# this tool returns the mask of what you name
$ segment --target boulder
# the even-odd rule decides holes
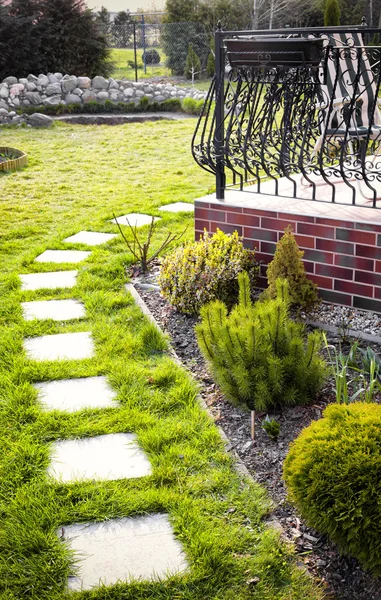
[[[117,90],[119,89],[119,85],[118,82],[113,79],[110,79],[109,86],[108,90]]]
[[[78,87],[73,90],[73,94],[77,94],[76,95],[81,97],[83,94],[84,93],[83,90]]]
[[[4,116],[8,116],[8,110],[4,108],[0,108],[0,117]]]
[[[62,79],[61,83],[62,93],[67,94],[73,91],[77,86],[77,77],[73,76],[66,76]]]
[[[59,82],[56,76],[55,75],[50,73],[51,74],[48,74],[49,83],[51,84],[55,83],[59,83]]]
[[[29,118],[29,123],[34,127],[49,127],[53,124],[53,119],[47,115],[46,115],[39,113],[33,113]]]
[[[17,83],[18,83],[18,81],[16,77],[10,76],[6,78],[2,81],[3,85],[5,83],[9,85],[13,85]]]
[[[19,81],[19,83],[24,85],[25,87],[28,82],[28,79],[26,78],[20,78]]]
[[[46,89],[46,92],[47,96],[53,96],[59,94],[61,94],[61,84],[58,82],[50,84],[49,84]]]
[[[8,112],[8,104],[4,101],[0,99],[0,108],[3,108],[7,110]]]
[[[81,98],[77,95],[73,93],[68,93],[65,97],[65,103],[68,104],[82,104]]]
[[[82,101],[85,103],[92,101],[96,101],[96,95],[93,91],[89,90],[85,90],[82,96]]]
[[[35,84],[38,80],[38,79],[35,75],[31,74],[29,74],[27,78],[29,82],[35,82]]]
[[[37,90],[37,87],[35,83],[31,81],[27,81],[26,88],[27,91],[33,92]]]
[[[43,74],[40,74],[38,77],[38,81],[37,85],[43,86],[47,86],[49,84],[49,80],[47,76]],[[29,77],[28,78],[29,80]]]
[[[110,82],[103,77],[101,76],[97,76],[93,78],[92,83],[93,88],[103,90],[101,89],[105,90],[108,89],[109,83]]]
[[[110,99],[115,102],[122,102],[124,98],[123,93],[118,90],[112,90],[110,93]]]
[[[78,77],[77,80],[77,84],[80,89],[89,89],[91,86],[91,82],[90,78],[86,77]]]
[[[55,76],[58,81],[61,81],[63,77],[62,73],[58,72],[54,73]]]
[[[61,95],[53,95],[55,96],[51,96],[43,100],[43,104],[46,106],[56,106],[60,104],[61,104]]]
[[[19,96],[24,90],[24,85],[20,83],[18,83],[13,85],[12,85],[10,89],[10,96],[13,97]]]
[[[33,105],[37,105],[41,104],[42,100],[42,99],[39,92],[35,91],[31,91],[30,93],[29,91],[25,93],[25,98]]]
[[[9,97],[9,90],[8,86],[1,84],[0,87],[0,99],[5,99]]]
[[[97,94],[97,99],[101,102],[103,102],[109,99],[109,95],[107,91],[102,91],[98,93]]]
[[[123,94],[125,98],[130,98],[134,97],[134,90],[131,88],[126,88],[125,90],[124,88]]]

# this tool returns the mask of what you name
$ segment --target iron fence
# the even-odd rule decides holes
[[[381,75],[381,30],[362,27],[240,32],[216,32],[216,74],[193,138],[193,154],[197,164],[216,174],[216,193],[218,199],[223,199],[227,185],[238,186],[240,190],[282,196],[348,203],[376,207],[377,200],[381,198],[381,109],[380,89]]]

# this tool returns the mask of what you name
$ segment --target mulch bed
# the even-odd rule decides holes
[[[138,283],[147,282],[155,283],[158,270],[156,264],[148,276],[136,278],[134,282],[136,288],[162,329],[170,335],[173,347],[184,365],[200,383],[200,394],[208,406],[213,418],[224,431],[229,440],[228,448],[235,451],[254,479],[266,488],[275,505],[272,517],[281,523],[286,537],[294,542],[299,561],[314,577],[325,585],[326,597],[333,600],[381,600],[381,583],[363,570],[356,559],[340,556],[335,546],[325,537],[305,525],[293,506],[288,502],[282,475],[282,467],[289,445],[305,427],[315,420],[320,418],[325,407],[336,400],[332,388],[332,382],[328,382],[313,406],[288,408],[268,413],[280,422],[280,434],[277,441],[272,441],[261,427],[261,422],[267,413],[256,415],[256,427],[255,442],[250,438],[250,415],[227,402],[209,374],[202,356],[199,351],[194,332],[197,317],[182,315],[162,298],[157,290],[145,290],[140,287]]]

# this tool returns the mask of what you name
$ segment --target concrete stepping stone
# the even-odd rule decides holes
[[[188,564],[181,545],[175,537],[167,514],[155,514],[128,518],[114,519],[98,523],[82,523],[61,527],[57,532],[60,538],[68,542],[70,549],[74,551],[77,561],[78,575],[69,577],[68,584],[69,589],[73,591],[88,590],[101,585],[112,585],[122,581],[128,581],[132,578],[140,578],[144,580],[155,580],[159,577],[163,579],[170,575],[188,570]]]
[[[40,319],[38,320],[51,319],[57,321],[62,321],[75,319],[79,319],[85,317],[85,306],[80,302],[75,300],[70,299],[66,300],[59,300],[37,301],[25,302],[21,303],[24,319],[27,320]]]
[[[69,271],[62,271],[42,273],[23,274],[19,276],[22,284],[20,288],[24,291],[30,290],[47,289],[68,288],[72,288],[76,283],[76,279],[78,274],[78,270],[73,270]]]
[[[118,405],[115,399],[116,393],[107,383],[106,377],[102,376],[95,377],[76,378],[65,380],[58,380],[33,384],[39,394],[39,399],[44,408],[48,410],[59,410],[69,412],[75,412],[84,409],[88,409],[107,408],[111,407],[116,408]]]
[[[34,260],[37,262],[64,263],[77,263],[81,262],[87,258],[91,253],[90,251],[68,250],[46,250]]]
[[[64,242],[73,243],[80,243],[85,244],[89,246],[95,246],[103,244],[109,241],[115,237],[117,237],[117,234],[106,233],[96,232],[82,231],[65,239],[64,238]]]
[[[144,214],[136,213],[132,213],[117,217],[111,220],[112,223],[117,223],[120,225],[126,225],[130,224],[130,226],[135,227],[140,227],[146,225],[151,224],[152,220],[152,216]],[[155,217],[153,221],[157,221],[161,218]]]
[[[143,477],[151,474],[151,466],[145,454],[139,447],[134,434],[124,433],[116,433],[89,438],[57,441],[52,446],[52,459],[47,473],[59,482],[66,483],[87,480],[114,480],[130,478]]]
[[[24,340],[24,347],[27,354],[28,358],[35,360],[49,360],[80,359],[91,358],[94,353],[94,346],[90,332],[76,332],[74,333],[69,333],[41,336],[42,337],[29,338]]]
[[[189,203],[183,202],[175,202],[177,203],[168,204],[163,206],[158,209],[162,211],[177,213],[180,212],[194,212],[194,205]]]

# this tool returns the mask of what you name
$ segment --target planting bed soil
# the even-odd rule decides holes
[[[266,488],[274,503],[274,509],[270,518],[279,522],[283,529],[283,535],[294,544],[300,562],[315,579],[323,583],[327,600],[381,600],[381,581],[363,570],[356,559],[341,556],[335,545],[324,536],[306,526],[295,509],[288,501],[282,475],[282,466],[290,444],[307,425],[320,418],[325,407],[336,400],[332,381],[328,381],[314,404],[307,407],[296,407],[270,412],[269,416],[277,419],[280,424],[280,433],[277,441],[272,441],[260,426],[267,413],[257,413],[255,423],[255,441],[250,438],[250,414],[233,406],[225,400],[209,373],[203,358],[199,351],[194,332],[198,318],[181,314],[160,296],[156,283],[159,268],[156,264],[148,275],[133,278],[133,284],[164,332],[169,334],[173,347],[184,365],[199,382],[201,396],[207,405],[214,419],[229,439],[228,450],[234,450],[255,480]],[[355,315],[356,320],[367,319],[373,324],[373,332],[378,333],[379,317],[370,313],[359,313]],[[327,333],[328,341],[339,346],[343,334],[336,335]],[[381,346],[362,341],[361,346],[371,345],[376,352],[381,353]],[[322,306],[322,315],[338,308]],[[317,320],[318,311],[315,311],[313,321]],[[344,352],[350,347],[344,343],[343,348]]]

